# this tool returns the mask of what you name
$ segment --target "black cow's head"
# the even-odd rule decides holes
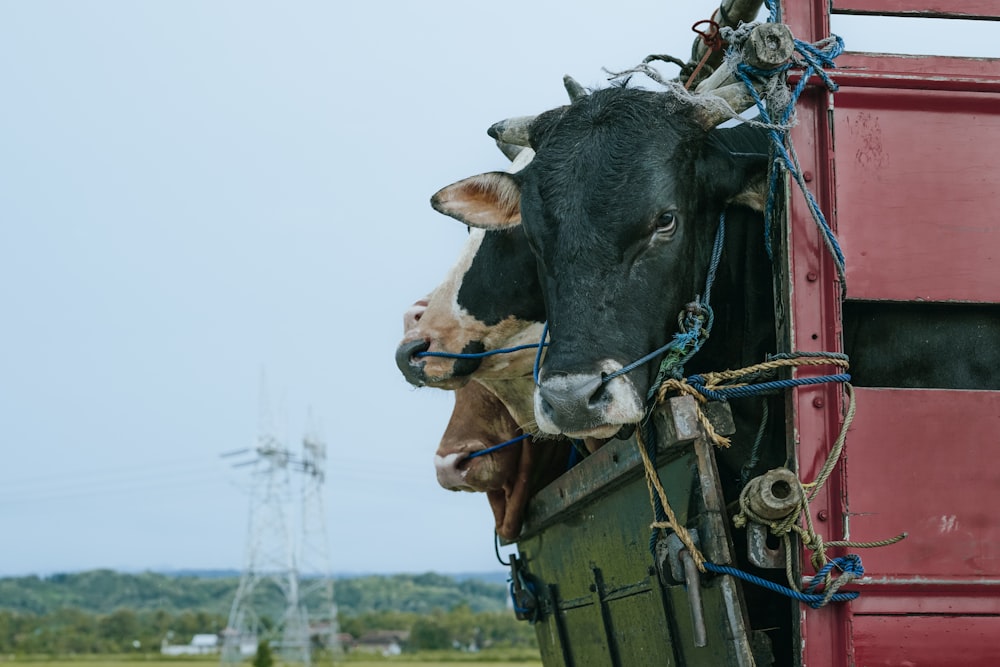
[[[652,362],[605,382],[607,376],[663,345],[677,330],[678,313],[702,291],[720,214],[729,203],[745,203],[761,209],[767,147],[760,132],[744,126],[729,130],[713,129],[699,106],[683,96],[612,87],[540,116],[531,127],[531,142],[537,153],[531,165],[518,174],[489,173],[452,185],[448,212],[474,226],[522,226],[537,260],[550,331],[550,341],[535,394],[535,418],[541,430],[579,437],[611,437],[624,425],[638,423],[644,415],[647,393],[658,366]]]

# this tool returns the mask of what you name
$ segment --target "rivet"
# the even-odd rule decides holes
[[[807,273],[806,278],[809,282],[814,282],[818,280],[818,275],[815,271],[811,271]]]
[[[803,178],[806,182],[810,182],[813,180],[813,176],[811,172],[809,171],[804,171],[803,174]]]
[[[817,514],[817,519],[820,521],[824,521],[824,522],[828,520],[828,512],[825,510],[820,510]]]
[[[824,406],[824,402],[822,398],[820,397],[815,397],[812,402],[813,406],[816,408],[821,408]]]

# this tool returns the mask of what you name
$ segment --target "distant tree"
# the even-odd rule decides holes
[[[252,662],[252,667],[273,667],[274,660],[268,640],[264,640],[259,642],[256,654]]]
[[[448,628],[439,617],[433,615],[421,617],[413,623],[410,636],[410,644],[415,649],[431,650],[452,648],[452,639]]]

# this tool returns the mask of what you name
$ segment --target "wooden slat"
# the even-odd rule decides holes
[[[995,0],[832,0],[832,13],[885,15],[898,16],[918,16],[934,18],[950,18],[1000,20],[1000,8]]]
[[[1000,227],[991,203],[1000,193],[1000,95],[951,91],[897,91],[874,88],[847,88],[837,94],[835,111],[837,230],[847,260],[848,297],[859,299],[1000,302]]]

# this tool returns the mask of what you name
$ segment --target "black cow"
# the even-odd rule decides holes
[[[535,418],[541,430],[578,437],[607,438],[644,418],[647,392],[658,370],[655,361],[607,380],[610,375],[665,344],[677,330],[678,314],[702,292],[721,212],[729,211],[724,255],[710,298],[716,319],[711,337],[686,370],[719,370],[757,363],[776,348],[771,274],[759,212],[764,207],[768,146],[764,132],[748,125],[715,130],[707,112],[686,96],[612,87],[540,116],[530,128],[535,160],[519,174],[488,173],[451,186],[442,209],[474,226],[522,224],[537,259],[551,338],[535,395]]]
[[[761,212],[765,203],[769,145],[765,133],[749,125],[715,130],[714,115],[683,96],[612,87],[540,116],[531,126],[531,143],[536,152],[533,162],[518,174],[489,173],[456,183],[437,195],[437,208],[476,227],[522,227],[536,257],[549,326],[550,344],[542,364],[534,401],[536,421],[542,431],[599,439],[609,438],[645,418],[648,391],[658,371],[659,358],[607,380],[609,376],[664,345],[678,331],[678,317],[699,294],[704,301],[706,277],[722,212],[726,213],[724,248],[709,300],[715,318],[710,338],[684,368],[687,373],[743,367],[758,363],[776,349],[772,266],[767,254]],[[733,447],[720,456],[720,471],[727,502],[737,498],[742,470],[762,419],[761,401],[733,401],[737,430]],[[756,473],[782,464],[786,457],[781,398],[772,396]],[[788,627],[787,607],[768,596],[752,605],[762,627]]]

